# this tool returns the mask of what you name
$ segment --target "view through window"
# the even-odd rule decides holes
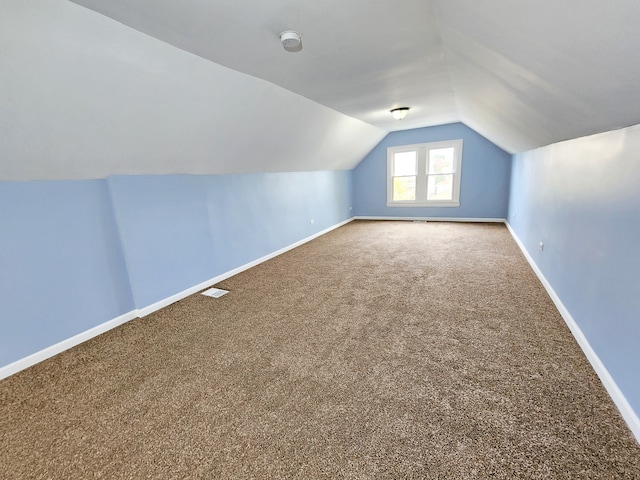
[[[462,151],[462,140],[392,147],[388,148],[388,187],[387,206],[441,206],[454,207],[459,206],[460,182]]]

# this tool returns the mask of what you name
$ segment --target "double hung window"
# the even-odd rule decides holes
[[[461,163],[462,157],[462,139],[452,141],[438,142],[392,147],[388,147],[388,169],[387,206],[430,206],[459,207]]]

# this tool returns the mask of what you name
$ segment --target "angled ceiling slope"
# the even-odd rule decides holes
[[[404,0],[400,2],[362,0],[317,2],[310,0],[220,0],[213,2],[158,0],[73,0],[168,43],[241,72],[267,80],[345,114],[389,131],[462,121],[508,151],[516,152],[571,138],[640,123],[640,89],[636,88],[640,72],[640,35],[636,34],[640,18],[640,3],[635,0],[569,0],[561,2],[516,2],[509,0]],[[278,33],[291,27],[303,33],[303,50],[296,54],[287,53],[279,46]],[[411,114],[400,123],[389,118],[390,107],[411,106]]]
[[[568,0],[561,2],[516,2],[509,0],[405,0],[398,2],[363,0],[314,2],[310,0],[218,0],[214,2],[158,0],[75,0],[5,0],[0,9],[0,180],[100,178],[113,174],[168,173],[233,173],[353,168],[388,131],[462,121],[507,151],[518,152],[562,140],[640,123],[640,62],[636,53],[640,50],[640,3],[635,0]],[[304,49],[297,53],[286,53],[279,43],[278,32],[292,27],[302,32]],[[411,106],[410,116],[399,122],[390,118],[389,108]]]
[[[389,131],[401,128],[411,128],[459,121],[436,16],[431,2],[422,0],[397,2],[362,0],[337,1],[285,0],[219,0],[215,1],[131,0],[75,0],[76,2],[177,47],[238,71],[264,79],[345,114]],[[286,52],[280,45],[279,33],[291,29],[301,32],[303,49],[297,53]],[[411,115],[400,123],[389,115],[390,108],[412,106]]]
[[[386,135],[386,131],[341,113],[266,81],[230,69],[174,47],[66,0],[6,0],[0,8],[0,181],[104,178],[116,174],[211,174],[351,169]]]
[[[635,0],[575,0],[535,2],[517,2],[506,0],[443,0],[437,2],[446,54],[461,120],[508,151],[518,152],[560,141],[640,123],[640,63],[638,55],[640,43],[637,26],[640,21],[640,3]]]

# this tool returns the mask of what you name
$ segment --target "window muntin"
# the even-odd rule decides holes
[[[455,207],[459,206],[460,181],[462,152],[462,140],[446,141],[394,147],[388,148],[388,183],[387,206],[438,206]]]

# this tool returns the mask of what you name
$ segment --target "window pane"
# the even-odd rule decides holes
[[[437,174],[454,173],[454,147],[447,147],[449,148],[433,149],[429,150],[429,157],[428,174]]]
[[[453,174],[447,174],[445,175],[429,175],[427,181],[427,200],[453,200]]]
[[[393,201],[404,201],[415,200],[416,196],[416,176],[409,176],[407,177],[394,177],[393,182]]]
[[[394,167],[393,176],[407,176],[416,175],[416,163],[417,151],[410,151],[408,152],[394,153]]]

